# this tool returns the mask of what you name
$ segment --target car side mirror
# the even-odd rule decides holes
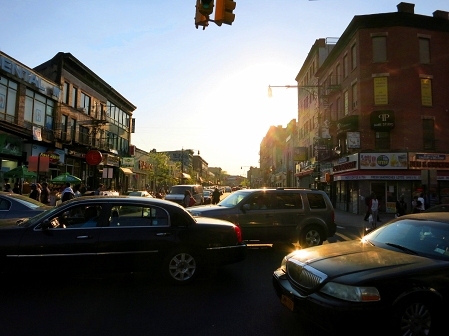
[[[242,209],[244,212],[251,209],[250,206],[250,204],[244,204],[242,207]]]

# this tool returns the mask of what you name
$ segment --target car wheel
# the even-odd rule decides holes
[[[437,335],[438,325],[439,321],[438,317],[437,303],[429,299],[421,297],[412,298],[406,299],[398,304],[395,308],[393,318],[394,327],[398,335],[429,335],[427,336]]]
[[[315,225],[311,225],[311,226],[306,227],[303,231],[300,237],[299,242],[302,248],[304,248],[321,245],[323,242],[323,235],[322,231],[319,227]]]
[[[186,284],[192,281],[196,277],[198,269],[197,261],[193,255],[186,250],[179,250],[170,254],[165,260],[164,265],[166,274],[168,278],[172,283],[179,284]]]

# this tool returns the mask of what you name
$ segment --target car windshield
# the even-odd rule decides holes
[[[437,259],[445,260],[449,260],[449,224],[440,222],[428,220],[410,219],[405,219],[396,221],[381,228],[365,236],[363,240],[366,240],[378,247],[382,247],[391,249],[400,250],[406,253],[416,254]]]
[[[216,205],[226,207],[233,207],[240,203],[243,199],[247,197],[248,193],[240,192],[236,192],[232,194],[231,194]]]

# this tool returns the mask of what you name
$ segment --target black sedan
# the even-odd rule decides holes
[[[0,192],[0,219],[20,219],[32,217],[53,207],[48,206],[25,195],[16,194],[11,192]]]
[[[89,273],[153,271],[160,272],[174,283],[186,283],[195,278],[201,268],[207,270],[211,267],[238,262],[246,258],[246,246],[242,241],[240,229],[233,224],[225,221],[205,218],[195,219],[182,207],[172,202],[153,198],[120,196],[93,196],[76,198],[13,226],[4,221],[0,225],[0,251],[1,265],[0,272],[8,273],[33,272],[66,272]]]
[[[274,288],[282,303],[292,310],[330,331],[340,330],[347,334],[353,332],[358,335],[373,331],[374,334],[403,335],[444,335],[440,331],[445,320],[449,301],[449,216],[444,213],[421,213],[397,218],[359,240],[328,244],[295,251],[284,258],[279,269],[274,272],[273,277]]]

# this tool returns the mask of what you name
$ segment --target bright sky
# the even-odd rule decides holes
[[[271,125],[287,125],[290,120],[297,118],[297,98],[295,89],[273,88],[273,99],[267,96],[268,85],[296,85],[295,78],[316,38],[340,37],[355,15],[396,12],[400,0],[363,1],[359,0],[283,0],[236,0],[235,19],[234,24],[219,27],[212,23],[204,30],[194,28],[195,0],[158,1],[154,0],[3,0],[0,4],[2,16],[0,50],[32,68],[50,59],[59,52],[69,52],[135,105],[136,133],[132,134],[132,144],[145,151],[166,151],[184,149],[200,150],[200,154],[210,167],[220,167],[230,174],[245,175],[249,166],[259,166],[260,143]],[[415,14],[430,15],[436,10],[449,11],[448,0],[410,0],[415,6]]]

